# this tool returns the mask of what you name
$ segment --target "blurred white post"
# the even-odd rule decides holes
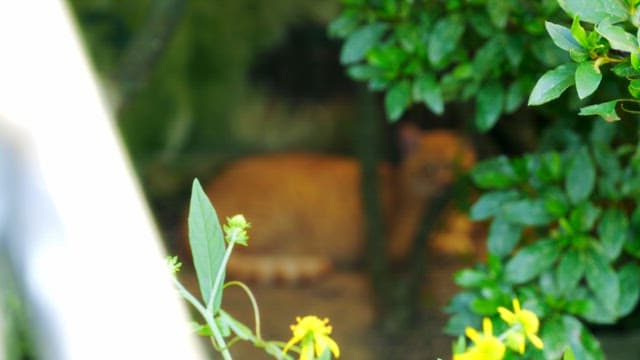
[[[33,311],[39,355],[44,359],[200,359],[201,355],[191,331],[185,307],[171,285],[159,239],[104,103],[64,2],[60,0],[0,0],[0,146],[0,166],[11,185],[0,190],[0,201],[10,209],[7,223],[12,231],[6,245],[26,294],[28,308]]]

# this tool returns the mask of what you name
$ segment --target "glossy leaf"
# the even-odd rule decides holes
[[[447,61],[445,61],[446,57],[450,55],[456,48],[465,29],[464,22],[460,17],[454,16],[449,16],[438,21],[434,26],[429,38],[427,45],[427,50],[428,58],[432,65],[436,66],[440,66]]]
[[[600,70],[595,68],[594,63],[590,61],[586,61],[579,64],[576,70],[575,75],[575,80],[576,88],[579,98],[582,99],[592,94],[598,87],[601,81],[602,77]]]
[[[350,34],[347,38],[341,50],[340,60],[342,64],[349,64],[363,60],[369,50],[375,45],[385,32],[387,28],[386,24],[374,23],[362,27]]]
[[[603,251],[609,261],[616,259],[621,253],[623,245],[627,239],[629,224],[625,214],[621,210],[614,208],[608,208],[605,212],[598,226],[598,234],[603,247]]]
[[[620,294],[620,286],[617,274],[609,264],[598,254],[594,252],[588,252],[587,261],[585,269],[585,273],[588,286],[594,293],[596,297],[609,312],[616,313]]]
[[[524,199],[522,200],[514,201],[504,205],[502,208],[502,215],[506,220],[516,224],[535,226],[546,225],[550,223],[555,218],[546,210],[545,201],[542,199]]]
[[[598,33],[608,40],[612,49],[633,53],[638,51],[638,42],[635,36],[625,31],[623,27],[614,25],[606,18],[598,24],[595,29]]]
[[[534,87],[528,101],[528,105],[540,105],[555,99],[559,97],[566,89],[574,84],[575,80],[574,74],[576,69],[576,65],[574,63],[561,65],[552,70],[546,72],[538,81]]]
[[[623,21],[629,18],[629,12],[623,0],[558,0],[559,5],[569,14],[573,17],[577,15],[581,20],[596,24],[600,22],[602,19],[611,18],[614,22]]]
[[[588,151],[586,147],[583,147],[575,152],[567,170],[567,175],[565,179],[565,189],[572,203],[576,204],[588,198],[594,188],[595,182],[595,169]]]
[[[615,100],[607,102],[588,106],[586,106],[580,109],[579,115],[586,116],[593,115],[597,115],[601,117],[605,120],[609,122],[620,120],[620,118],[615,110],[618,100]]]
[[[416,79],[413,85],[413,96],[416,101],[422,101],[431,111],[440,116],[444,111],[444,103],[441,90],[438,84],[433,76],[429,74],[425,74]]]
[[[574,50],[581,51],[582,47],[578,41],[574,37],[570,29],[560,25],[546,21],[545,24],[546,29],[550,36],[553,42],[559,47],[564,50],[569,51]]]
[[[585,268],[585,264],[582,260],[579,252],[575,250],[569,250],[561,257],[556,272],[556,279],[559,287],[564,294],[570,294],[577,285],[584,274]]]
[[[518,178],[508,158],[504,156],[499,157],[483,161],[474,167],[471,172],[471,176],[474,182],[478,187],[486,189],[500,189],[505,188],[517,183]]]
[[[402,81],[392,86],[385,95],[385,100],[384,100],[387,117],[392,121],[397,121],[402,115],[411,103],[411,86],[409,81]]]
[[[205,303],[209,300],[218,271],[225,271],[221,268],[225,250],[225,244],[222,230],[215,210],[197,179],[193,182],[188,219],[189,229],[189,241],[202,298]],[[214,313],[219,308],[222,296],[222,286],[219,286],[214,297],[213,307]]]
[[[621,291],[618,306],[618,316],[623,317],[632,312],[635,308],[640,297],[640,266],[634,263],[628,263],[619,270],[618,275],[618,280],[620,284]]]
[[[500,211],[503,205],[519,198],[519,193],[514,190],[509,190],[507,191],[493,191],[484,193],[473,205],[470,210],[470,216],[472,220],[485,220],[498,214]]]
[[[520,239],[523,230],[521,225],[514,224],[505,220],[501,217],[497,217],[490,225],[487,243],[488,250],[490,253],[500,257],[504,257],[510,254],[518,243]]]
[[[516,255],[509,260],[505,268],[505,280],[514,284],[521,284],[531,280],[553,265],[559,254],[560,246],[557,240],[547,239],[538,241],[521,249]]]
[[[489,130],[494,126],[502,112],[504,101],[504,90],[498,83],[492,83],[481,88],[476,98],[476,110],[475,123],[478,130],[482,132],[485,132]]]

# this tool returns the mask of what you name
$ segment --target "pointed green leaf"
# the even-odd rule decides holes
[[[584,48],[589,48],[590,46],[588,36],[585,30],[581,24],[578,16],[574,16],[571,27],[571,33],[574,39]]]
[[[634,263],[628,263],[622,267],[618,273],[618,279],[620,284],[620,288],[624,290],[620,292],[620,297],[618,305],[618,316],[623,317],[629,314],[636,306],[640,297],[640,266]]]
[[[395,84],[386,93],[384,102],[387,116],[391,121],[397,121],[408,107],[411,102],[411,86],[409,81],[405,80]]]
[[[531,105],[540,105],[555,99],[559,97],[567,88],[574,84],[575,79],[574,75],[577,65],[573,64],[564,64],[559,66],[552,70],[548,71],[539,79],[531,93],[528,104]]]
[[[518,182],[518,178],[509,160],[506,156],[501,156],[499,157],[483,161],[474,167],[471,172],[472,179],[477,186],[484,189],[500,189],[509,187]]]
[[[522,226],[506,221],[502,217],[498,217],[490,225],[487,243],[489,253],[493,254],[500,257],[504,257],[510,254],[518,243],[522,233]]]
[[[518,199],[519,195],[517,191],[513,190],[506,191],[493,191],[484,193],[473,205],[470,210],[470,216],[472,220],[485,220],[498,214],[500,211],[503,205],[514,200]]]
[[[586,61],[579,64],[576,70],[575,75],[575,80],[577,92],[580,99],[582,99],[592,94],[598,87],[602,79],[602,75],[598,68],[596,69],[593,62],[589,61]]]
[[[347,38],[341,50],[340,60],[342,64],[349,64],[363,60],[369,50],[375,45],[385,32],[387,28],[386,24],[374,23],[362,27],[351,33]]]
[[[483,87],[479,92],[476,98],[476,103],[475,124],[479,131],[485,132],[491,129],[497,121],[502,111],[504,103],[504,89],[497,83],[492,83]]]
[[[538,241],[521,249],[516,255],[509,260],[505,268],[505,280],[514,284],[521,284],[531,280],[554,264],[559,254],[560,246],[557,240],[547,239]]]
[[[413,84],[413,96],[416,101],[422,101],[431,111],[440,116],[444,110],[444,103],[441,90],[433,75],[429,74],[425,74],[418,77]]]
[[[511,10],[511,1],[495,0],[486,0],[486,9],[492,22],[497,28],[502,29],[507,25],[510,10]]]
[[[449,16],[438,21],[434,26],[427,43],[427,50],[428,58],[432,65],[436,66],[440,66],[447,63],[446,58],[455,50],[462,35],[465,29],[465,22],[458,16]]]
[[[570,15],[573,17],[577,15],[582,20],[595,24],[599,23],[602,19],[609,18],[614,22],[626,21],[629,17],[629,11],[623,0],[558,0],[559,5]]]
[[[600,116],[606,121],[616,121],[620,119],[616,111],[616,106],[619,100],[614,100],[608,102],[582,107],[580,110],[579,115],[583,116],[596,115]]]
[[[575,152],[567,170],[567,175],[565,179],[565,189],[569,198],[574,205],[588,198],[593,190],[595,183],[595,169],[588,151],[586,147],[582,147]]]
[[[556,271],[556,277],[559,289],[565,294],[570,294],[575,288],[584,274],[585,268],[585,264],[581,259],[579,252],[572,249],[565,253],[560,260]]]
[[[617,312],[617,308],[620,295],[620,284],[616,273],[611,266],[604,260],[600,254],[593,252],[589,252],[585,269],[585,273],[588,286],[594,293],[596,297],[608,312],[615,314]]]
[[[603,215],[598,226],[598,234],[603,246],[603,250],[609,261],[616,259],[620,254],[623,246],[626,241],[629,227],[629,223],[624,212],[615,208],[608,208]]]
[[[501,214],[505,219],[513,223],[524,225],[535,226],[548,225],[554,218],[546,209],[545,201],[542,199],[524,199],[522,200],[514,201],[504,205]]]
[[[203,301],[206,303],[209,299],[211,295],[213,284],[219,271],[224,271],[221,267],[225,251],[225,245],[222,230],[216,212],[197,179],[193,182],[188,219],[189,229],[189,241],[192,253],[194,264]],[[222,287],[221,285],[214,296],[214,311],[219,309],[222,295]]]
[[[547,21],[545,24],[546,29],[550,36],[553,42],[559,47],[564,50],[569,51],[574,50],[579,51],[584,50],[580,44],[574,37],[571,30],[563,26]]]
[[[612,23],[607,19],[598,24],[595,29],[598,33],[608,40],[612,49],[633,53],[638,51],[638,42],[636,36],[626,32],[623,27],[610,24]]]

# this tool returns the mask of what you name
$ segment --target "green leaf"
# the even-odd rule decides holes
[[[555,99],[559,97],[567,88],[574,84],[575,79],[574,75],[576,68],[575,63],[561,65],[552,70],[546,72],[537,82],[529,98],[528,105],[540,105]]]
[[[235,335],[244,340],[251,340],[251,341],[256,339],[251,329],[245,325],[234,318],[226,312],[220,308],[218,318],[219,322],[223,324],[223,326],[229,327]]]
[[[464,269],[454,274],[454,282],[458,285],[462,287],[476,287],[480,286],[483,282],[487,280],[487,274],[479,270],[471,269]]]
[[[615,100],[607,102],[588,106],[580,108],[579,115],[586,116],[593,115],[597,115],[601,117],[606,121],[616,121],[620,119],[615,109],[617,104],[619,100]]]
[[[523,248],[513,257],[507,263],[505,269],[505,280],[514,284],[521,284],[531,280],[544,271],[551,267],[557,258],[560,252],[560,245],[557,240],[549,239],[545,239],[536,242]]]
[[[572,226],[572,228],[577,230],[580,232],[589,233],[592,229],[601,212],[600,208],[594,205],[589,201],[584,201],[573,208],[569,216],[569,220]]]
[[[531,87],[532,83],[527,79],[522,77],[517,79],[509,85],[506,95],[505,102],[505,112],[509,114],[515,112],[522,104],[527,94],[531,91]]]
[[[470,210],[470,216],[472,220],[485,220],[499,213],[503,205],[519,198],[519,193],[514,190],[509,190],[507,191],[493,191],[484,193],[473,205]]]
[[[509,221],[516,224],[535,226],[547,225],[555,218],[546,210],[545,201],[542,199],[524,199],[522,200],[514,201],[504,205],[502,208],[502,216]]]
[[[416,101],[421,101],[433,112],[438,115],[442,115],[444,108],[444,103],[441,90],[433,75],[429,74],[424,74],[416,79],[413,85],[413,96]]]
[[[343,38],[350,34],[357,26],[359,21],[358,12],[356,11],[345,11],[342,13],[329,24],[327,29],[329,37],[339,38]]]
[[[562,319],[563,326],[565,331],[565,338],[569,345],[572,352],[576,359],[593,360],[604,360],[604,355],[597,340],[595,338],[582,324],[579,320],[571,316],[565,315]]]
[[[622,267],[618,273],[618,279],[620,286],[624,291],[621,291],[618,306],[618,316],[622,317],[626,316],[634,310],[638,302],[640,295],[640,266],[634,263],[628,263]]]
[[[608,40],[612,49],[633,53],[638,51],[638,42],[635,36],[625,31],[623,27],[614,25],[607,18],[598,24],[595,28],[598,33]]]
[[[595,169],[587,148],[583,146],[574,153],[572,161],[570,162],[565,180],[565,189],[569,198],[574,205],[588,198],[593,190],[595,183]]]
[[[494,37],[488,41],[475,53],[473,61],[473,76],[479,81],[484,80],[485,76],[494,69],[499,68],[504,58],[503,52],[505,47],[500,37]]]
[[[609,18],[614,22],[626,21],[629,17],[629,11],[622,0],[558,0],[559,5],[570,15],[573,17],[577,15],[582,20],[595,24],[599,23],[602,19]]]
[[[585,269],[587,284],[594,293],[596,297],[607,310],[612,313],[616,314],[620,293],[620,284],[616,273],[610,265],[602,258],[600,254],[593,252],[587,252],[587,261]]]
[[[502,0],[486,0],[486,10],[493,24],[499,29],[504,29],[507,24],[509,17],[509,13],[511,9],[511,2]]]
[[[623,246],[626,241],[628,232],[629,224],[625,214],[620,209],[612,208],[608,208],[605,212],[598,226],[598,234],[603,246],[603,250],[609,261],[616,259],[620,254]]]
[[[565,352],[562,359],[565,360],[575,360],[575,357],[573,353],[569,347]]]
[[[411,102],[411,86],[409,81],[405,80],[393,85],[386,94],[384,100],[387,117],[392,121],[397,121],[408,107]]]
[[[362,81],[364,80],[368,80],[372,78],[381,77],[383,72],[379,69],[369,65],[362,65],[358,64],[358,65],[349,66],[347,69],[347,75],[353,79]]]
[[[553,42],[560,48],[567,51],[582,51],[583,49],[581,45],[574,37],[570,29],[560,25],[550,22],[546,21],[545,24],[546,29],[550,36]]]
[[[510,187],[518,182],[518,178],[514,170],[506,156],[502,156],[487,160],[486,160],[478,164],[472,169],[471,174],[472,179],[477,186],[484,189],[500,189]]]
[[[579,16],[574,16],[571,27],[571,33],[573,37],[582,47],[587,49],[590,48],[590,44],[587,33],[580,23]]]
[[[556,316],[547,319],[541,323],[540,334],[544,344],[544,355],[546,359],[558,359],[566,348],[567,346],[567,340],[565,334],[564,326],[562,320]]]
[[[465,24],[461,17],[453,15],[444,18],[438,21],[434,26],[427,43],[427,50],[428,58],[431,64],[437,67],[448,64],[447,58],[456,48],[465,29]]]
[[[225,250],[225,243],[221,227],[216,212],[197,179],[193,182],[188,219],[189,229],[189,241],[192,253],[195,268],[202,297],[204,302],[207,303],[211,295],[213,284],[219,271],[224,272],[225,269],[221,268]],[[214,296],[213,309],[215,313],[219,308],[222,296],[222,286],[219,286]]]
[[[479,92],[476,98],[476,103],[475,122],[477,129],[481,132],[485,132],[489,130],[494,126],[502,112],[504,101],[504,89],[497,83],[492,83],[483,87]]]
[[[342,64],[351,64],[363,60],[369,50],[375,46],[388,27],[384,24],[378,23],[373,23],[368,25],[364,26],[353,32],[348,36],[341,50],[340,60]]]
[[[556,270],[556,279],[560,290],[565,294],[570,294],[575,288],[584,274],[585,268],[585,264],[582,260],[579,252],[573,249],[571,249],[562,256]]]
[[[520,239],[523,230],[521,225],[514,224],[505,220],[501,217],[497,217],[490,225],[487,243],[489,253],[493,254],[500,257],[505,257],[511,253]]]
[[[594,62],[586,61],[579,64],[576,70],[575,75],[575,83],[579,98],[582,99],[592,94],[598,87],[602,79],[602,75],[599,70],[594,66]]]

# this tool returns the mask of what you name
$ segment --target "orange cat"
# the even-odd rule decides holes
[[[317,277],[332,267],[356,263],[362,256],[364,237],[359,164],[355,159],[328,155],[283,153],[251,157],[233,163],[215,178],[205,189],[216,209],[221,220],[241,212],[251,224],[249,247],[235,250],[227,269],[230,277],[263,282],[278,280],[290,282]],[[468,169],[474,161],[474,154],[466,142],[457,134],[447,131],[424,132],[407,127],[402,133],[405,154],[401,165],[395,170],[388,165],[380,166],[380,191],[390,244],[389,250],[394,257],[402,256],[409,248],[426,200],[452,181],[456,169]],[[470,238],[471,222],[460,214],[449,215],[440,231],[432,236],[430,245],[440,250],[459,253],[473,251]],[[457,232],[447,231],[448,226]]]

